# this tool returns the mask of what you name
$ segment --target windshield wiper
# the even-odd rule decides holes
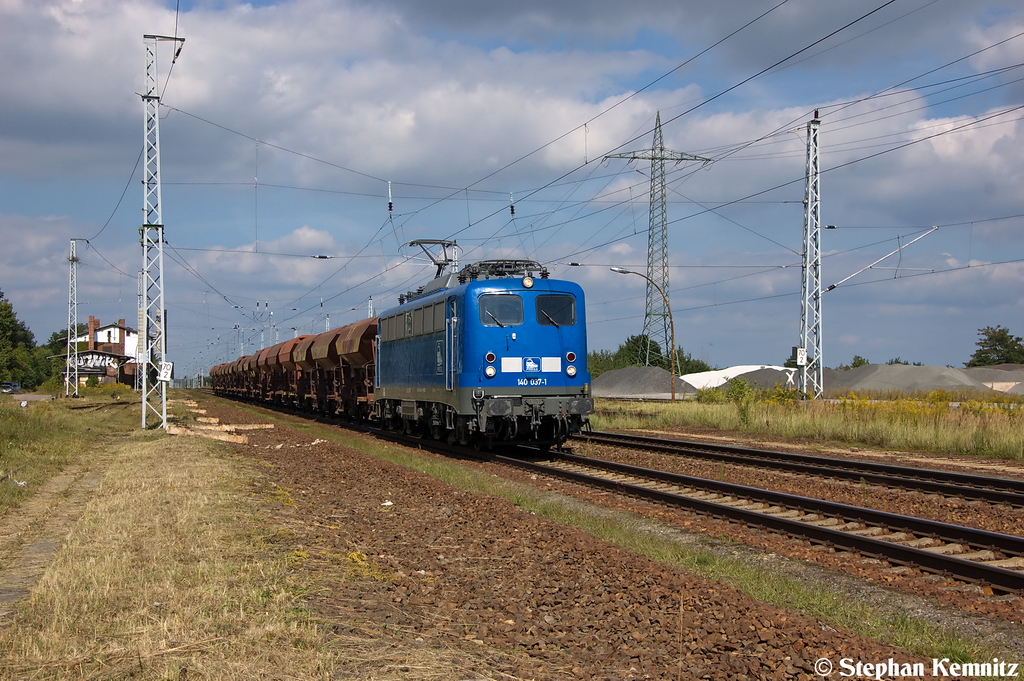
[[[500,322],[490,311],[486,311],[487,315],[491,317],[491,318],[499,327],[503,328],[506,326]]]
[[[541,312],[551,323],[553,325],[557,328],[560,328],[560,326],[546,311],[542,310],[541,311]]]

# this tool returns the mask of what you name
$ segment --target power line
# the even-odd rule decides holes
[[[116,204],[110,215],[98,232],[86,241],[94,240],[100,236],[110,223],[120,206],[137,171],[145,149],[141,148],[132,171]]]

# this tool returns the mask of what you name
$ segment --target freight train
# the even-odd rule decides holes
[[[300,336],[209,370],[215,394],[359,421],[375,421],[385,429],[466,444],[489,447],[501,442],[530,442],[542,448],[558,445],[585,426],[593,409],[587,360],[584,292],[573,282],[550,279],[545,267],[528,260],[492,260],[475,263],[456,271],[458,261],[431,256],[438,268],[432,282],[399,298],[399,304],[374,317],[316,335]],[[421,240],[409,245],[429,245],[454,246],[451,242]]]

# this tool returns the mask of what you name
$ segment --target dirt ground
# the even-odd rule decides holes
[[[239,455],[259,461],[275,491],[274,522],[279,523],[282,549],[290,551],[296,566],[311,572],[319,586],[308,601],[336,634],[378,640],[382,636],[421,646],[465,650],[473,678],[544,679],[817,679],[815,665],[838,665],[841,657],[865,662],[886,661],[932,663],[909,653],[755,600],[725,585],[677,571],[521,509],[502,498],[464,493],[431,477],[279,425],[273,430],[249,431],[247,444],[232,445]],[[206,414],[228,424],[258,420],[232,407],[211,403]]]

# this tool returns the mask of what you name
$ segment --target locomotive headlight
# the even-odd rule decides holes
[[[487,366],[484,371],[485,375],[489,378],[493,378],[496,374],[496,370],[494,366]]]
[[[533,287],[534,283],[533,277],[525,276],[522,281],[523,286],[528,289]]]
[[[566,369],[566,373],[570,378],[575,377],[575,376],[577,372],[575,366],[571,365],[568,365]]]

